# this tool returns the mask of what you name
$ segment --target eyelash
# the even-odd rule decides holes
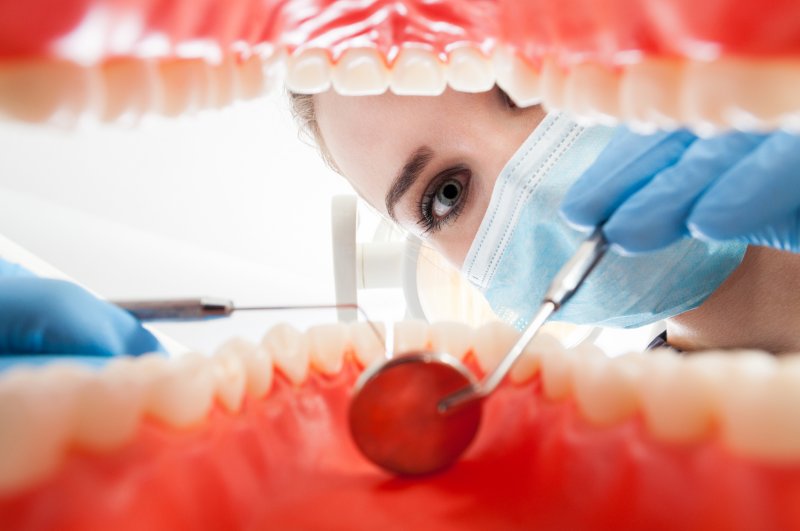
[[[429,235],[438,232],[442,227],[455,221],[465,207],[471,174],[469,170],[463,167],[454,167],[438,175],[424,193],[418,204],[418,211],[420,214],[420,218],[417,223],[423,230],[423,234]],[[433,213],[433,203],[436,195],[443,183],[449,179],[453,179],[461,181],[462,189],[457,204],[453,206],[447,214],[439,218],[435,217]],[[457,179],[458,175],[464,175],[464,179]]]

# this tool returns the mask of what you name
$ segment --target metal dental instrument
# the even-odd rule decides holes
[[[453,464],[467,448],[476,435],[480,422],[482,400],[494,391],[547,319],[572,297],[608,250],[608,244],[599,227],[581,244],[573,257],[565,264],[552,281],[539,309],[519,339],[496,368],[479,384],[467,368],[457,359],[447,354],[430,352],[418,352],[396,357],[363,373],[356,385],[356,393],[350,406],[349,417],[350,430],[356,444],[365,456],[378,466],[398,475],[421,475],[440,471]]]
[[[559,271],[551,283],[543,298],[541,306],[519,339],[494,370],[484,380],[479,386],[465,388],[444,398],[438,405],[439,411],[446,411],[466,402],[487,396],[495,390],[534,337],[549,318],[554,313],[574,295],[587,277],[607,251],[608,244],[600,229],[596,229],[579,247],[575,254]]]
[[[348,309],[356,310],[364,319],[381,344],[387,345],[387,338],[382,335],[374,323],[360,306],[354,303],[293,305],[257,306],[237,306],[229,299],[206,297],[197,298],[154,300],[126,301],[110,301],[115,305],[130,313],[142,322],[165,321],[197,321],[228,317],[238,311],[277,311],[300,310]]]
[[[370,323],[362,309],[356,304],[324,304],[269,306],[248,306],[244,307],[236,306],[231,300],[211,297],[200,297],[196,298],[157,300],[127,301],[111,301],[116,305],[127,311],[142,321],[192,321],[227,317],[238,311],[272,311],[295,310],[335,309],[356,309]]]

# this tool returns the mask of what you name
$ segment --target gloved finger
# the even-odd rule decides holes
[[[686,223],[695,202],[722,175],[760,145],[766,136],[741,133],[731,133],[697,141],[690,146],[679,161],[658,174],[644,187],[635,193],[614,212],[603,228],[608,241],[626,253],[638,253],[656,250],[667,246],[688,234]]]
[[[106,344],[111,347],[107,350],[114,355],[138,355],[156,352],[164,352],[163,347],[153,334],[143,326],[137,319],[127,312],[105,301],[98,301],[107,306],[114,317],[115,331],[105,338]]]
[[[778,223],[784,218],[794,216],[800,209],[800,137],[784,132],[778,132],[771,135],[753,152],[730,170],[707,191],[694,207],[688,221],[689,229],[698,235],[717,240],[730,239],[760,231],[767,225]]]
[[[24,276],[31,277],[35,275],[27,269],[20,265],[16,263],[0,259],[0,277],[19,277]]]
[[[689,131],[661,132],[650,135],[640,135],[622,128],[595,161],[572,186],[565,196],[561,206],[561,213],[568,223],[579,228],[595,227],[608,219],[615,210],[631,195],[643,187],[657,174],[678,161],[688,146],[698,138]]]
[[[796,253],[800,253],[800,211],[774,225],[769,225],[755,233],[736,238],[738,240],[747,243],[760,246],[764,246]]]
[[[154,336],[131,315],[119,308],[97,298],[75,284],[63,281],[33,277],[0,278],[0,353],[33,354],[76,354],[100,356],[108,356],[120,354],[139,354],[161,350],[161,346]]]

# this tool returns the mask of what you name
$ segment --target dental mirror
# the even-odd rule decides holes
[[[539,309],[519,339],[490,374],[480,383],[458,359],[445,353],[419,352],[397,356],[364,372],[356,383],[354,396],[349,408],[349,427],[356,446],[372,462],[391,473],[404,476],[417,476],[442,471],[454,463],[469,446],[476,435],[480,424],[483,399],[495,390],[547,319],[574,294],[605,253],[609,245],[598,228],[578,249],[575,254],[557,274],[546,293]]]
[[[437,472],[451,465],[467,448],[477,433],[481,417],[481,407],[479,401],[469,401],[461,406],[444,412],[439,409],[441,399],[459,390],[476,385],[475,377],[455,358],[444,353],[418,352],[396,357],[363,373],[356,385],[356,394],[350,405],[349,421],[352,437],[363,454],[372,462],[392,473],[405,476],[413,476]]]

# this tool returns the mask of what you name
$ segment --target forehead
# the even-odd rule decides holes
[[[343,96],[331,91],[315,96],[317,120],[327,148],[339,168],[365,198],[376,207],[382,208],[382,194],[410,154],[422,146],[430,146],[435,150],[447,148],[464,141],[463,130],[472,127],[473,120],[480,107],[474,95],[447,91],[441,96],[429,97],[399,96],[389,93],[376,96]]]

